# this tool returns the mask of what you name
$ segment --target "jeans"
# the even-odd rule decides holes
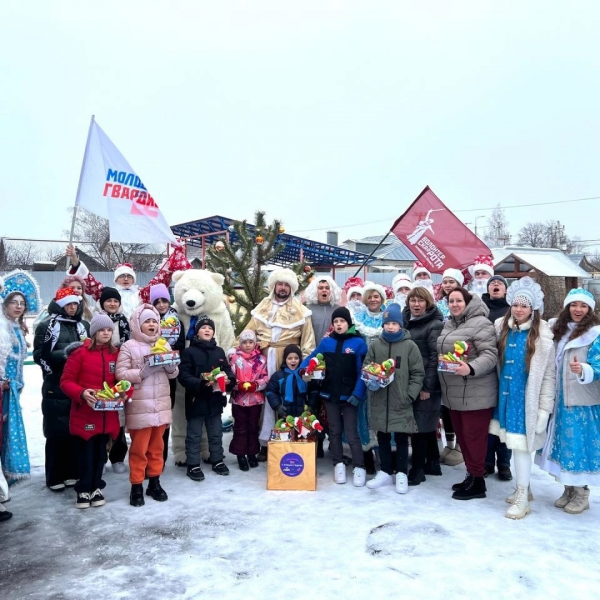
[[[492,467],[497,464],[498,468],[505,467],[510,467],[510,464],[512,456],[512,451],[508,448],[504,442],[501,442],[499,437],[493,434],[488,434],[487,455],[486,453],[485,464]]]

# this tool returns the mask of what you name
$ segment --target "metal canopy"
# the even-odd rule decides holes
[[[284,233],[278,236],[278,241],[285,245],[284,249],[273,259],[273,263],[280,266],[287,266],[304,260],[313,267],[330,267],[362,264],[368,257],[366,254]],[[228,235],[231,244],[238,242],[237,234],[228,230],[235,220],[220,216],[213,216],[207,218],[176,225],[171,227],[172,232],[191,246],[201,247],[205,244],[213,244],[219,239]],[[255,225],[247,223],[248,230],[254,231]],[[367,264],[375,260],[371,259]]]
[[[525,273],[532,269],[551,277],[561,277],[588,278],[589,274],[571,261],[569,257],[560,250],[556,249],[535,248],[511,246],[492,249],[494,261],[495,271],[498,275],[515,271],[515,258],[519,265],[519,272]]]

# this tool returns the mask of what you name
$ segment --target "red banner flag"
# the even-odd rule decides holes
[[[476,255],[492,255],[491,250],[454,215],[433,192],[428,185],[405,212],[395,222],[391,231],[428,267],[431,272],[441,273],[448,268],[456,268],[461,269],[472,264]]]

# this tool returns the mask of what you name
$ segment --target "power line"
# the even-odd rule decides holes
[[[559,201],[536,203],[512,205],[508,206],[497,206],[485,208],[463,209],[452,211],[457,213],[464,212],[492,211],[498,208],[502,210],[538,206],[543,206],[594,200],[600,199],[600,195],[596,197],[591,197],[567,200]],[[289,233],[295,234],[300,233],[306,233],[325,230],[334,230],[373,224],[394,222],[397,216],[368,222],[363,222],[345,225],[338,225],[327,227],[322,227],[313,229],[297,230]]]

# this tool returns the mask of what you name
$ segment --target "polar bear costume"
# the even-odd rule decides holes
[[[217,344],[226,352],[235,345],[235,335],[230,315],[223,300],[223,287],[224,279],[222,275],[199,269],[190,269],[176,272],[171,276],[174,283],[174,307],[184,328],[187,348],[194,334],[195,324],[200,316],[208,316],[215,324],[215,339]],[[172,417],[171,434],[171,443],[175,463],[186,463],[185,442],[187,426],[185,415],[185,392],[181,385],[177,386],[176,399]],[[204,434],[202,440],[204,446],[207,440]],[[207,456],[207,451],[203,451],[203,456]]]

